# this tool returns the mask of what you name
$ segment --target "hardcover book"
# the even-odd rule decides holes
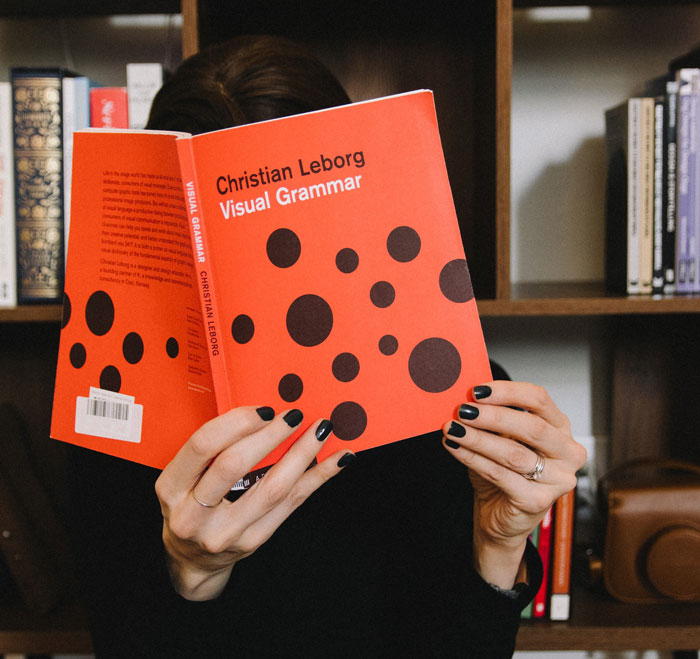
[[[17,304],[16,247],[14,189],[13,121],[12,116],[12,101],[11,86],[9,82],[0,82],[0,307],[13,307]]]
[[[309,424],[323,416],[335,424],[320,457],[344,447],[358,451],[439,429],[474,384],[490,379],[490,369],[442,152],[431,91],[419,91],[194,136],[154,131],[84,131],[75,134],[72,220],[51,437],[161,468],[199,425],[217,414],[239,405],[271,405],[278,411],[298,406]],[[276,461],[294,440],[295,434],[264,462]]]
[[[64,229],[62,103],[62,79],[71,73],[59,68],[17,68],[10,69],[13,95],[16,231],[16,253],[18,273],[18,302],[58,302],[62,297],[64,260],[63,233]]]

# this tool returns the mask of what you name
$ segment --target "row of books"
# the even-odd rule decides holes
[[[571,572],[573,548],[573,533],[575,506],[575,490],[559,498],[532,534],[531,540],[538,550],[542,561],[544,572],[543,582],[534,599],[522,612],[522,619],[547,619],[555,621],[569,620],[571,605]]]
[[[700,135],[700,68],[688,67],[672,68],[671,73],[649,82],[641,95],[630,98],[605,112],[608,165],[606,196],[606,284],[609,291],[621,294],[690,294],[700,292],[700,274],[698,270],[700,251],[700,166],[697,161]]]
[[[66,238],[69,227],[73,132],[88,127],[141,128],[145,126],[153,97],[163,82],[163,68],[157,63],[134,63],[126,65],[126,87],[108,87],[96,85],[88,78],[57,67],[18,67],[10,69],[10,82],[0,82],[0,308],[35,302],[54,303],[62,300]]]

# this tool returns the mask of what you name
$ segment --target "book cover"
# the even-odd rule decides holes
[[[551,561],[552,525],[553,519],[553,506],[547,512],[540,524],[538,549],[543,566],[543,578],[542,583],[533,601],[533,618],[545,618],[547,613],[547,603],[548,601]]]
[[[570,616],[570,586],[573,540],[575,489],[559,498],[555,504],[554,525],[553,529],[550,610],[550,620],[568,620]]]
[[[129,124],[127,91],[125,87],[95,87],[90,90],[90,127],[115,128],[128,128]]]
[[[10,69],[13,96],[15,185],[17,278],[18,278],[18,303],[61,301],[63,286],[64,251],[63,242],[63,141],[62,118],[62,79],[70,73],[60,68],[37,68],[18,67]]]
[[[640,163],[641,141],[641,98],[633,98],[605,112],[607,158],[608,162],[606,188],[606,216],[605,277],[608,290],[623,295],[640,293],[640,267],[641,245],[640,214]]]
[[[679,83],[675,81],[669,81],[666,85],[666,107],[664,113],[663,176],[663,248],[664,294],[673,294],[676,290],[676,234],[677,212],[677,135],[678,95]]]
[[[75,134],[73,217],[68,260],[65,321],[60,342],[51,437],[162,468],[194,430],[209,418],[238,405],[272,405],[277,411],[299,406],[309,424],[322,416],[334,422],[334,434],[324,447],[322,456],[345,446],[356,451],[439,429],[471,386],[491,376],[440,143],[431,91],[406,94],[189,137],[165,133],[91,131]],[[287,448],[293,437],[267,460],[273,463]]]
[[[129,127],[135,129],[145,129],[153,99],[163,83],[163,66],[159,63],[127,63],[126,71]]]
[[[17,304],[16,246],[15,223],[13,133],[12,104],[11,86],[9,82],[0,82],[0,307],[13,307]]]

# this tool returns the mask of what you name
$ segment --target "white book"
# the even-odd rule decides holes
[[[12,107],[11,84],[7,82],[0,82],[0,307],[14,307],[17,303],[17,276],[15,222],[14,189],[13,123],[12,118]]]
[[[126,67],[129,125],[133,129],[143,129],[146,125],[153,99],[163,82],[163,66],[158,63],[129,63]]]

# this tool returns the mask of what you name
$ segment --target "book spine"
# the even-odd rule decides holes
[[[533,617],[534,601],[530,601],[522,611],[521,614],[521,619],[530,619]],[[539,546],[540,526],[539,523],[530,536],[530,540],[535,548],[539,550]]]
[[[220,338],[220,333],[223,329],[220,320],[215,292],[215,275],[209,255],[208,243],[202,209],[191,140],[187,138],[181,138],[176,141],[186,208],[188,215],[194,262],[196,270],[200,297],[203,328],[206,339],[218,412],[223,413],[232,407],[232,398],[226,373],[226,363]]]
[[[11,86],[9,82],[0,82],[0,307],[14,307],[17,303],[16,253],[14,191],[14,175],[12,101]]]
[[[663,248],[664,294],[673,294],[676,290],[676,233],[677,211],[677,166],[678,162],[677,143],[678,95],[679,85],[676,81],[667,83],[666,94],[666,107],[664,115],[664,165],[663,179],[664,183],[663,220]]]
[[[550,508],[540,524],[539,539],[538,549],[543,566],[543,579],[540,588],[536,594],[533,603],[533,618],[545,618],[547,611],[547,597],[549,590],[549,580],[551,557],[551,542],[553,509]]]
[[[550,610],[550,620],[568,620],[570,616],[570,581],[572,556],[575,491],[571,491],[559,498],[555,505],[555,517],[552,548],[552,564]]]
[[[663,242],[664,229],[663,224],[663,205],[664,195],[663,170],[665,97],[656,97],[654,107],[654,143],[653,208],[653,265],[652,294],[662,294],[664,290]]]
[[[642,98],[641,102],[640,169],[639,198],[640,266],[640,274],[639,293],[649,295],[652,291],[653,257],[654,168],[654,98]]]
[[[163,66],[158,63],[127,63],[126,71],[129,127],[133,129],[145,129],[153,99],[163,82]]]
[[[63,175],[61,86],[62,72],[54,70],[13,69],[11,73],[13,96],[15,179],[16,232],[17,240],[16,248],[19,303],[42,302],[58,302],[62,299],[63,283]]]
[[[628,142],[628,198],[627,205],[628,209],[627,262],[627,294],[636,294],[640,292],[640,263],[641,249],[640,226],[640,177],[641,133],[641,99],[630,99],[629,103]]]
[[[691,291],[695,293],[700,292],[700,166],[698,158],[700,148],[700,134],[698,130],[698,121],[700,121],[700,79],[696,78],[692,83],[690,127],[689,181],[690,204],[688,234],[690,246],[689,280]]]
[[[676,289],[678,293],[690,293],[688,263],[689,256],[688,229],[690,207],[689,192],[690,188],[689,169],[690,143],[690,133],[689,129],[691,100],[688,85],[683,85],[679,92],[678,136],[677,219],[676,252]]]

